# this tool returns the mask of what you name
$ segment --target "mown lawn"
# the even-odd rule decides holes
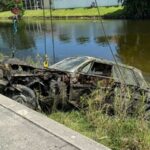
[[[66,16],[97,16],[98,14],[97,8],[78,8],[74,9],[67,9],[53,10],[53,16],[61,16],[59,17]],[[101,16],[108,14],[114,13],[123,9],[124,8],[120,6],[118,7],[100,7],[99,9],[101,13]],[[25,17],[42,17],[43,15],[43,10],[39,10],[41,9],[37,10],[26,10],[24,16]],[[0,13],[0,17],[9,17],[13,15],[10,11],[5,11],[7,12],[2,12]],[[48,18],[50,16],[50,12],[49,10],[45,10],[45,14]]]

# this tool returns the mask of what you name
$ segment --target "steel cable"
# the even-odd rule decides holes
[[[46,31],[46,18],[44,4],[44,0],[42,0],[43,13],[43,17],[44,29],[44,46],[45,56],[43,64],[44,68],[48,68],[49,66],[49,64],[47,52],[47,44]]]
[[[46,20],[45,15],[46,17],[45,13],[44,4],[44,0],[42,0],[43,13],[43,17],[44,31],[44,45],[45,57],[47,54],[47,47],[46,34]]]
[[[56,59],[55,54],[55,47],[54,34],[53,21],[52,7],[52,5],[51,0],[49,0],[49,10],[50,14],[51,26],[52,39],[52,43],[53,57],[53,63],[55,63],[55,57]]]
[[[103,22],[101,17],[101,13],[99,8],[98,5],[97,0],[95,0],[95,4],[98,12],[98,16],[100,17],[98,17],[101,23],[101,25],[105,38],[108,45],[108,47],[112,55],[117,67],[119,72],[122,79],[121,84],[123,80],[124,85],[126,86],[125,78],[124,77],[120,69],[117,59],[116,59],[114,54],[113,51],[113,50],[110,44],[109,40],[107,36]]]

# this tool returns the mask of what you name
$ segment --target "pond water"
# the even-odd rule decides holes
[[[52,62],[56,62],[64,58],[72,56],[93,56],[113,60],[113,57],[111,53],[106,39],[102,30],[100,22],[91,20],[85,21],[74,21],[76,20],[68,21],[63,21],[59,20],[57,21],[53,21],[54,31],[54,39],[55,47],[53,52],[52,39],[52,33],[50,21],[46,19],[46,25],[44,25],[43,20],[25,20],[19,23],[18,32],[14,35],[12,31],[12,23],[9,21],[0,21],[0,52],[11,57],[12,49],[16,49],[15,56],[24,59],[30,57],[34,59],[38,56],[44,56],[46,52]],[[123,63],[134,66],[142,70],[149,81],[150,81],[150,21],[137,21],[115,20],[104,20],[103,22],[105,30],[109,40],[112,49],[115,56],[117,60]]]

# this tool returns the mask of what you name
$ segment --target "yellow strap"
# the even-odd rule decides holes
[[[44,66],[44,68],[48,68],[49,66],[49,64],[47,60],[45,60],[43,64]]]

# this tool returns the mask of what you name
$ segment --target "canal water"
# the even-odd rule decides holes
[[[102,27],[99,21],[90,20],[86,21],[82,20],[74,21],[76,20],[68,21],[64,21],[59,20],[57,21],[53,21],[54,42],[55,44],[54,52],[52,46],[52,33],[50,21],[46,19],[46,24],[44,24],[43,20],[25,20],[20,22],[18,28],[18,32],[15,34],[13,34],[12,29],[12,23],[9,21],[0,21],[0,53],[4,53],[3,54],[11,57],[12,49],[16,49],[15,52],[15,56],[24,59],[29,57],[33,58],[33,59],[44,56],[46,52],[52,63],[63,59],[67,57],[74,56],[90,56],[99,57],[111,60],[113,60],[113,57],[111,53],[106,39],[102,30]],[[138,21],[116,20],[104,20],[103,22],[105,30],[109,40],[110,45],[117,60],[123,63],[134,66],[142,70],[148,80],[150,81],[150,21]]]

